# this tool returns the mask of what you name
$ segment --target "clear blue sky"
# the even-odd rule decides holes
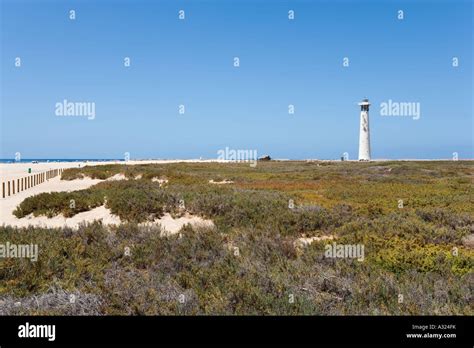
[[[462,158],[473,158],[473,84],[472,55],[473,7],[471,0],[421,1],[305,1],[231,0],[145,1],[49,1],[1,0],[1,158],[11,158],[19,151],[23,158],[122,158],[125,151],[133,158],[177,158],[216,157],[218,149],[256,149],[259,155],[269,154],[277,158],[338,158],[347,151],[351,159],[357,157],[359,124],[358,101],[367,96],[373,104],[370,113],[372,158],[450,158],[455,151]],[[54,104],[63,100],[96,102],[96,116],[93,121],[83,117],[57,117]],[[421,117],[416,121],[409,117],[384,117],[380,115],[380,103],[388,100],[421,103]],[[126,69],[122,63],[125,56],[131,57],[132,66]],[[68,20],[69,9],[76,10],[76,21]],[[234,56],[240,57],[241,68],[233,68]],[[178,20],[179,9],[186,10],[186,20]],[[178,104],[185,104],[186,114],[178,115]],[[295,20],[289,21],[287,17],[289,9],[295,10]],[[22,57],[22,68],[15,68],[15,57]],[[288,104],[295,104],[295,115],[288,115]],[[459,57],[459,67],[452,68],[452,57]],[[404,10],[404,20],[397,20],[398,9]],[[349,67],[343,68],[343,57],[349,57]]]

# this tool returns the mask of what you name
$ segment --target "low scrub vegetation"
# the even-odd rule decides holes
[[[61,229],[0,227],[0,243],[37,244],[40,252],[37,263],[16,257],[0,260],[0,314],[98,314],[109,315],[244,314],[332,315],[363,314],[440,314],[473,315],[474,251],[462,241],[474,233],[472,166],[469,162],[393,162],[371,163],[299,162],[260,162],[255,169],[243,164],[178,164],[129,166],[117,165],[78,168],[64,171],[62,179],[71,180],[85,176],[106,179],[122,172],[129,180],[105,181],[81,191],[42,194],[25,199],[14,212],[20,218],[31,214],[51,217],[61,213],[66,217],[104,205],[126,222],[118,226],[105,226],[98,222],[85,223],[77,230],[66,228]],[[185,226],[176,236],[162,236],[159,226],[138,224],[159,218],[166,212],[180,216],[184,211],[214,220],[215,228]],[[326,257],[326,244],[364,245],[364,259]],[[335,239],[318,241],[303,247],[294,244],[299,237],[330,236]],[[71,293],[80,300],[73,308],[65,300]],[[208,180],[233,180],[229,185],[211,185]],[[156,177],[169,179],[165,187],[151,180]]]

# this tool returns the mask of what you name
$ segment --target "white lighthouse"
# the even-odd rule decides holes
[[[360,120],[360,124],[359,147],[359,161],[368,161],[371,159],[370,148],[370,142],[369,119],[369,108],[370,104],[368,99],[363,99],[363,101],[357,104],[361,107]]]

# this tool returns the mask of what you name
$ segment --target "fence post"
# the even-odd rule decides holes
[[[63,173],[64,169],[61,168],[57,169],[51,169],[41,173],[38,173],[19,178],[3,181],[1,184],[1,197],[4,198],[14,195],[23,191],[34,187],[54,177],[59,176]]]

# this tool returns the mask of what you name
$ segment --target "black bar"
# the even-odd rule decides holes
[[[235,316],[221,317],[208,316],[142,317],[44,317],[21,316],[17,317],[0,317],[0,344],[2,348],[17,345],[98,344],[125,344],[129,345],[150,344],[227,344],[279,344],[292,345],[313,344],[335,345],[376,344],[430,346],[472,346],[474,322],[473,317],[445,316],[429,316],[367,317],[341,316],[327,317],[317,316],[295,317],[239,317]],[[48,342],[48,338],[18,338],[19,326],[28,322],[31,325],[55,325],[55,342]],[[407,338],[407,334],[455,334],[456,338],[428,338]],[[426,330],[420,329],[426,325]]]

